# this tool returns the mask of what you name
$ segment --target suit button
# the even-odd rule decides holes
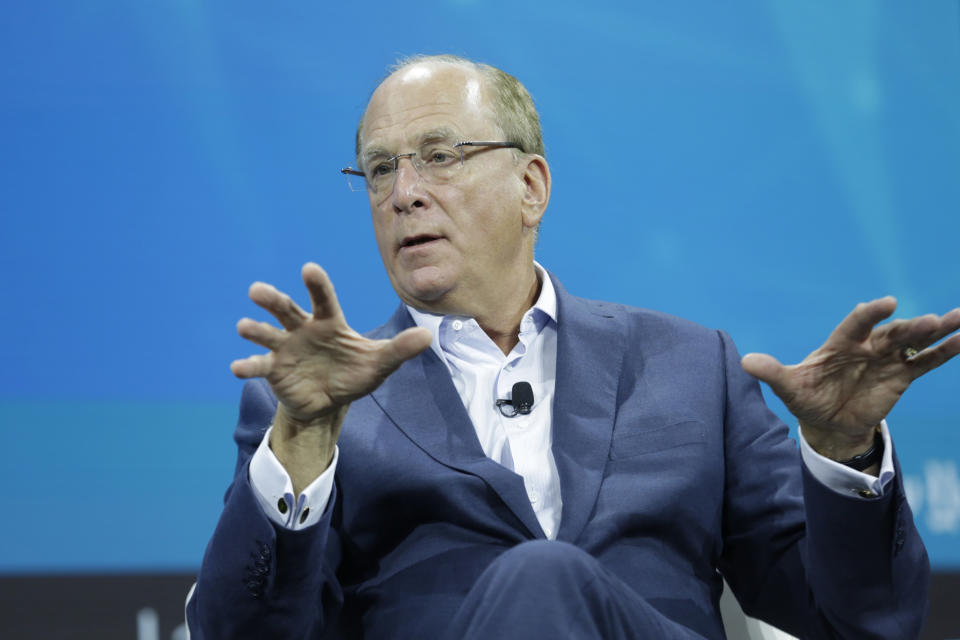
[[[278,499],[277,508],[281,514],[286,514],[287,510],[288,510],[288,506],[286,502],[283,498]]]

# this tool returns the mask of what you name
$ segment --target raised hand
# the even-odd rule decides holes
[[[751,353],[743,356],[742,365],[748,373],[767,383],[799,421],[808,442],[820,453],[834,459],[845,459],[861,453],[870,446],[875,426],[886,416],[914,379],[938,367],[960,352],[960,334],[944,339],[960,327],[960,307],[940,317],[933,314],[877,325],[895,311],[897,301],[890,296],[858,305],[836,328],[824,344],[798,364],[785,366],[768,354]]]
[[[346,410],[350,402],[372,391],[406,360],[413,357],[428,347],[431,341],[431,332],[422,328],[411,328],[388,340],[372,340],[365,338],[349,327],[336,298],[333,286],[324,270],[314,263],[307,263],[301,271],[312,301],[313,311],[311,315],[297,305],[288,295],[265,283],[253,283],[249,292],[251,300],[272,314],[284,329],[246,318],[238,322],[237,329],[241,336],[270,350],[267,354],[251,356],[231,363],[231,370],[239,378],[264,377],[280,401],[270,445],[300,489],[327,466]],[[290,466],[303,467],[302,474]]]

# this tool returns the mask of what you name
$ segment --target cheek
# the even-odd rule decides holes
[[[374,235],[381,258],[385,266],[390,267],[390,263],[393,257],[392,244],[392,232],[385,223],[379,222],[376,212],[373,217],[373,225]]]
[[[469,227],[475,237],[496,237],[513,230],[512,221],[521,221],[521,194],[509,177],[505,177],[501,180],[493,179],[481,182],[473,186],[469,193],[464,193],[459,210],[466,212],[460,226]]]

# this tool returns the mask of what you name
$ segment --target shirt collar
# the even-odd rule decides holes
[[[550,319],[557,324],[557,303],[556,292],[549,275],[539,262],[534,261],[534,266],[541,284],[540,293],[535,303],[523,316],[522,323],[529,317],[534,322],[538,333]],[[430,348],[446,363],[446,358],[440,343],[440,328],[445,319],[458,317],[448,315],[436,314],[420,311],[409,305],[405,305],[416,325],[430,330],[433,337]],[[466,321],[470,318],[460,317]]]

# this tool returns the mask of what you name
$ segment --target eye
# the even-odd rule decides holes
[[[370,167],[369,174],[371,178],[376,178],[386,176],[394,171],[392,163],[385,162],[381,162]]]
[[[430,151],[422,156],[427,164],[440,167],[450,165],[459,160],[459,156],[454,150],[447,148],[441,148],[437,147],[429,150]]]

